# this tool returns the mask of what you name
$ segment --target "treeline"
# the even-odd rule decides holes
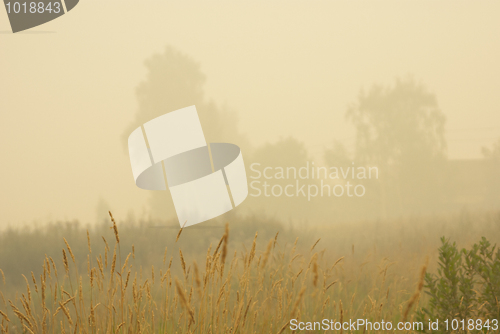
[[[250,196],[238,210],[248,213],[264,213],[287,221],[324,223],[334,221],[373,219],[389,219],[414,215],[444,214],[456,212],[464,208],[488,210],[500,208],[500,140],[493,148],[483,149],[485,159],[471,163],[448,160],[445,134],[446,116],[439,106],[437,96],[421,83],[411,77],[396,79],[394,83],[387,85],[376,84],[359,95],[346,110],[334,110],[330,112],[344,114],[347,122],[356,132],[348,145],[331,134],[331,145],[326,144],[323,154],[312,156],[304,144],[292,136],[256,147],[251,144],[250,134],[246,135],[240,131],[236,111],[207,99],[204,94],[205,76],[195,60],[171,47],[167,47],[164,52],[154,55],[146,60],[147,75],[137,88],[138,109],[134,120],[123,133],[124,146],[131,131],[142,124],[167,112],[194,104],[198,111],[207,142],[231,142],[241,147],[248,175],[252,164],[257,163],[263,168],[288,167],[299,169],[313,163],[317,166],[334,167],[375,167],[379,170],[378,177],[354,182],[353,187],[359,186],[357,193],[364,196],[315,196],[314,200],[297,196]],[[153,217],[174,217],[175,210],[167,192],[151,192],[150,211]],[[273,180],[277,192],[290,184],[289,180]],[[321,183],[317,180],[306,180],[305,185],[320,189]],[[346,186],[350,180],[341,180],[328,185]],[[311,119],[311,125],[319,120]]]

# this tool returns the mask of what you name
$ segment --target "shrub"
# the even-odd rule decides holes
[[[500,314],[500,250],[483,237],[479,243],[473,245],[469,250],[465,249],[459,250],[455,242],[453,243],[443,237],[441,239],[442,245],[439,249],[438,269],[436,274],[427,273],[425,279],[425,289],[430,298],[427,306],[420,309],[417,313],[417,318],[425,324],[430,321],[440,321],[439,332],[444,333],[453,331],[451,326],[446,327],[443,322],[447,320],[449,325],[454,318],[459,321],[458,326],[461,330],[463,319],[465,325],[464,332],[467,331],[470,318],[476,325],[479,318],[482,324],[488,324],[490,328],[483,326],[483,332],[493,331],[497,333]],[[422,332],[430,332],[427,325]]]

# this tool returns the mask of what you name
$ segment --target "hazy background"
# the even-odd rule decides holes
[[[237,114],[239,136],[248,141],[249,153],[242,152],[247,161],[267,143],[274,144],[291,136],[303,144],[310,158],[320,162],[335,140],[343,143],[348,153],[354,155],[356,128],[345,118],[349,105],[356,103],[361,89],[368,91],[373,84],[393,86],[397,77],[404,78],[410,75],[435,95],[439,108],[446,117],[444,137],[447,143],[446,159],[482,159],[481,147],[490,147],[500,138],[500,23],[498,19],[500,4],[494,0],[479,3],[448,1],[385,1],[369,2],[333,1],[258,1],[246,2],[224,1],[104,1],[84,0],[67,15],[24,33],[11,34],[6,13],[0,9],[0,187],[0,227],[74,219],[87,223],[95,222],[98,209],[111,208],[117,217],[146,216],[162,201],[150,201],[151,193],[137,188],[134,184],[123,135],[134,121],[140,107],[135,91],[151,72],[144,63],[156,54],[165,54],[167,46],[196,63],[206,79],[197,98],[232,117]],[[465,169],[464,175],[477,175],[477,169]],[[159,115],[172,110],[158,110]],[[309,207],[304,213],[318,209]]]

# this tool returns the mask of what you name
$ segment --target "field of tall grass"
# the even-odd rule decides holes
[[[445,236],[466,248],[485,236],[493,242],[500,240],[500,213],[463,213],[454,216],[402,219],[385,222],[361,222],[321,226],[297,227],[260,217],[234,217],[230,222],[216,221],[184,229],[151,227],[152,222],[131,222],[110,220],[87,229],[75,223],[58,223],[39,228],[21,230],[9,229],[0,234],[0,321],[2,333],[290,333],[290,319],[304,322],[328,319],[338,322],[361,319],[373,322],[414,322],[418,310],[429,302],[422,290],[425,272],[436,272],[440,237]],[[364,328],[360,333],[378,333],[384,331]],[[413,333],[413,330],[391,331],[386,332]],[[355,332],[348,329],[337,332]]]

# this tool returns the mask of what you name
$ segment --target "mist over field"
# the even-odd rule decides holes
[[[440,318],[494,320],[500,318],[500,251],[495,246],[500,240],[500,43],[499,2],[488,1],[480,3],[380,1],[376,2],[234,1],[196,2],[87,0],[65,17],[24,33],[9,35],[7,17],[0,9],[0,185],[0,329],[2,333],[227,333],[294,332],[287,324],[292,318],[298,321],[362,319],[412,323]],[[250,192],[243,204],[216,218],[181,230],[170,191],[147,191],[135,186],[126,142],[131,132],[146,122],[164,114],[195,104],[207,143],[233,143],[241,148]]]

